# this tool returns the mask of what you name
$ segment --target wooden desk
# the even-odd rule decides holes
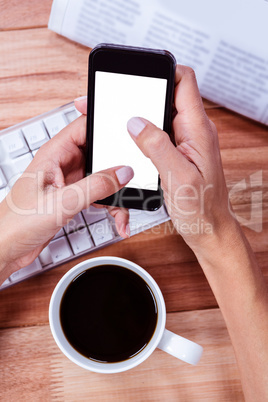
[[[159,350],[155,351],[147,361],[131,371],[118,375],[101,375],[89,372],[71,363],[58,349],[51,335],[48,323],[48,307],[51,294],[58,280],[75,262],[69,263],[4,291],[0,292],[0,400],[5,401],[48,401],[52,400],[79,401],[243,401],[243,396],[239,376],[231,343],[220,311],[204,275],[193,254],[180,237],[170,231],[171,225],[167,223],[162,225],[157,234],[149,231],[94,253],[89,256],[112,255],[127,258],[143,266],[155,278],[163,292],[168,310],[167,328],[204,345],[204,354],[199,365],[195,367],[185,364]],[[68,102],[79,96],[86,94],[88,49],[57,35],[46,28],[52,1],[15,0],[0,2],[1,16],[0,31],[0,130]],[[258,219],[262,210],[263,228],[258,232],[244,226],[244,231],[250,242],[266,277],[268,276],[268,214],[267,191],[268,165],[267,161],[268,141],[266,127],[205,101],[207,112],[218,128],[223,161],[227,182],[231,186],[245,179],[246,189],[235,193],[231,200],[237,214],[245,219]],[[258,207],[259,215],[251,218],[251,195],[256,191],[262,191],[262,206]],[[255,183],[255,187],[250,188],[250,176],[256,172],[262,172],[262,183]],[[88,256],[77,259],[77,263]]]

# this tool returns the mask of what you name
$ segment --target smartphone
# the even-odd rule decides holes
[[[128,165],[134,169],[134,177],[125,187],[111,196],[97,202],[101,204],[145,210],[157,210],[162,204],[163,199],[158,172],[151,160],[146,158],[131,138],[127,130],[127,122],[131,117],[138,116],[146,119],[170,134],[171,126],[176,60],[172,54],[165,50],[158,50],[106,44],[102,44],[95,47],[89,56],[88,95],[86,171],[86,175],[115,166]]]

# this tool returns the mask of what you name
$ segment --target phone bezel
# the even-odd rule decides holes
[[[95,72],[99,71],[116,73],[128,75],[136,75],[167,79],[167,85],[164,118],[163,130],[170,134],[173,102],[174,82],[176,63],[174,56],[169,52],[165,50],[146,49],[142,48],[126,46],[121,46],[109,44],[100,44],[93,49],[89,56],[88,85],[87,131],[86,152],[86,175],[92,174],[93,154],[94,111],[95,85]],[[155,191],[151,190],[131,188],[127,187],[120,190],[116,193],[104,199],[96,201],[100,204],[116,206],[127,208],[151,210],[156,210],[162,205],[163,197],[159,177],[158,182],[158,190]]]

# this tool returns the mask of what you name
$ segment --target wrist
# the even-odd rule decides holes
[[[225,298],[224,294],[226,293],[227,288],[236,292],[243,289],[243,295],[247,295],[247,302],[251,304],[253,300],[264,297],[267,298],[267,290],[261,269],[258,265],[255,255],[242,230],[238,222],[234,218],[221,227],[220,231],[214,234],[205,244],[201,244],[193,250],[204,272],[218,302]]]
[[[224,266],[228,260],[232,255],[237,256],[239,255],[238,251],[242,248],[247,248],[247,241],[237,220],[231,216],[225,218],[224,222],[221,222],[218,226],[212,233],[204,235],[199,240],[193,244],[189,244],[203,268],[210,266],[214,267],[221,265],[222,261]]]

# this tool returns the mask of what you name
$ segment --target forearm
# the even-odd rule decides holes
[[[3,243],[1,239],[0,244],[0,253],[0,287],[4,281],[15,271],[14,263],[8,262],[6,257],[4,253],[2,252],[4,245],[4,241]]]
[[[9,245],[12,245],[12,242],[8,241],[8,235],[7,237],[5,232],[2,232],[2,235],[0,241],[0,286],[11,274],[17,270],[16,265],[14,261],[11,261],[11,258],[8,257],[11,256],[12,251],[13,250],[9,249]],[[1,229],[1,224],[0,227]]]
[[[10,219],[9,211],[5,199],[0,205],[0,230],[1,234],[0,243],[0,285],[13,273],[20,267],[16,267],[16,262],[13,257],[14,257],[14,247],[16,250],[15,238],[15,234],[17,234],[18,230],[17,220]]]
[[[213,291],[223,315],[232,341],[241,375],[242,383],[246,400],[268,400],[268,292],[263,276],[250,247],[237,222],[232,220],[230,226],[222,231],[209,245],[209,249],[205,251],[200,249],[196,251],[196,255],[201,265]]]

